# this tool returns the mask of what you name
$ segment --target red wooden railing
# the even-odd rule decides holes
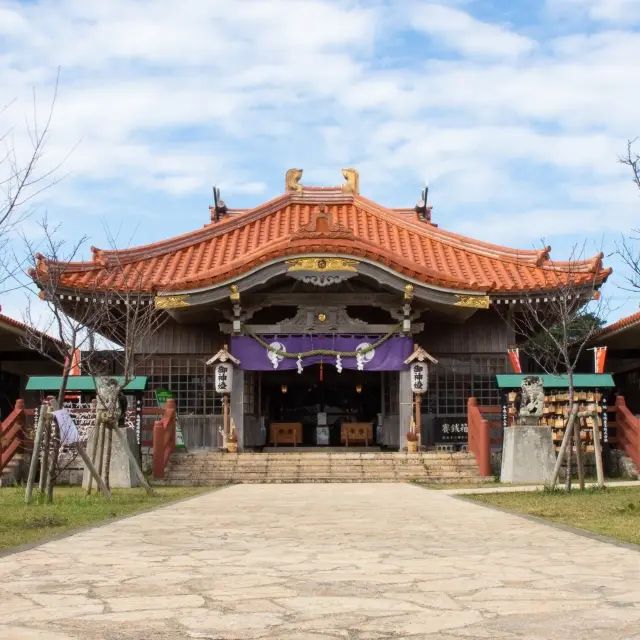
[[[175,451],[176,431],[176,404],[174,399],[168,399],[164,408],[161,419],[155,422],[153,430],[153,477],[159,479],[164,479],[165,469],[171,455]]]
[[[0,430],[0,473],[6,467],[13,458],[15,454],[23,451],[25,440],[25,433],[26,417],[23,399],[18,399],[12,412],[2,423]]]
[[[472,397],[468,399],[467,410],[468,440],[468,450],[475,454],[481,476],[491,476],[491,442],[490,425],[488,421],[484,419],[476,399]]]
[[[631,413],[627,406],[623,396],[616,396],[616,418],[617,444],[635,464],[638,469],[640,469],[640,426],[639,419]]]

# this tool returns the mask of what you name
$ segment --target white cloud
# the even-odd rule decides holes
[[[513,57],[531,52],[536,47],[536,41],[514,32],[508,27],[475,19],[466,11],[438,4],[427,3],[415,5],[411,13],[411,24],[413,28],[431,36],[445,45],[464,54],[495,57]]]
[[[188,230],[193,221],[207,222],[211,184],[218,183],[229,207],[253,205],[280,192],[286,167],[303,166],[305,183],[340,183],[340,166],[359,167],[363,194],[391,205],[412,205],[425,179],[430,180],[435,222],[482,239],[527,246],[541,236],[626,231],[637,210],[618,159],[628,139],[638,135],[637,108],[640,97],[639,33],[623,20],[584,26],[579,12],[565,11],[561,30],[554,24],[528,24],[514,2],[509,19],[500,19],[500,4],[494,5],[491,20],[480,12],[491,3],[405,3],[406,13],[394,2],[353,0],[245,0],[223,1],[128,0],[0,2],[3,43],[0,47],[1,103],[17,95],[10,122],[20,124],[34,85],[44,106],[59,64],[62,68],[60,92],[47,159],[54,163],[79,143],[63,169],[72,175],[45,196],[47,207],[104,214],[114,210],[141,229],[135,240]],[[606,8],[611,19],[634,15],[632,6],[617,14],[613,2],[554,2],[602,21]],[[183,219],[163,219],[163,200],[190,203]],[[18,129],[16,140],[25,145],[24,128]],[[626,188],[623,202],[614,193]]]
[[[596,21],[600,21],[622,23],[631,23],[640,21],[640,2],[637,0],[548,0],[548,6],[552,11],[561,13],[571,12],[585,15],[591,19]]]

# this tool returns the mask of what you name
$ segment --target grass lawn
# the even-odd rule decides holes
[[[569,495],[562,491],[547,492],[543,491],[514,493],[508,492],[501,493],[469,494],[464,497],[478,502],[504,508],[515,512],[537,516],[546,519],[615,538],[625,542],[640,544],[640,487],[609,487],[605,489],[588,489],[583,492],[573,490]]]
[[[94,492],[88,498],[81,487],[56,487],[53,504],[42,503],[35,500],[38,491],[34,492],[34,500],[29,506],[24,503],[25,488],[0,488],[0,551],[25,544],[47,539],[57,534],[109,519],[138,512],[151,507],[164,505],[173,501],[211,491],[212,487],[154,487],[155,495],[149,497],[143,489],[112,489],[112,501],[106,501],[101,495]]]
[[[488,489],[525,486],[534,486],[531,482],[513,483],[502,483],[497,479],[490,479],[483,482],[478,482],[466,483],[462,482],[458,483],[442,483],[414,482],[418,485],[428,489],[445,490],[470,489]],[[609,484],[617,482],[627,481],[629,478],[614,478],[610,479],[606,478],[606,483]],[[596,483],[598,479],[586,477],[584,482],[591,483]],[[573,487],[577,486],[578,480],[574,479]],[[559,486],[564,486],[564,482],[560,481]]]

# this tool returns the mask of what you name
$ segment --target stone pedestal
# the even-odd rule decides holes
[[[112,452],[110,464],[110,488],[132,488],[140,486],[140,484],[133,465],[123,448],[115,433],[112,437]],[[136,454],[138,450],[136,434],[134,428],[121,428],[120,430],[125,436],[132,452]],[[91,434],[87,446],[87,453],[92,460],[93,458],[93,449],[96,443],[98,430],[94,429]],[[88,485],[90,474],[88,470],[84,469],[82,486],[86,489]],[[94,479],[93,486],[96,489],[96,483]],[[97,461],[95,466],[98,467]]]
[[[552,476],[556,460],[552,437],[552,431],[550,427],[540,426],[515,426],[504,428],[504,434],[501,473],[500,481],[508,483],[525,482],[542,484]]]

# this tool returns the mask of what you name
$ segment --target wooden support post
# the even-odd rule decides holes
[[[225,445],[230,433],[229,424],[229,394],[225,393],[223,396],[223,431],[224,439],[223,446]]]
[[[573,430],[573,425],[575,421],[578,410],[578,405],[575,404],[570,414],[556,462],[552,476],[549,483],[550,488],[554,488],[556,486],[565,452],[570,441]]]
[[[25,501],[28,505],[32,497],[33,487],[39,460],[40,449],[42,444],[43,435],[46,425],[46,417],[49,407],[46,405],[41,405],[38,420],[35,438],[30,465],[25,496]]]
[[[39,492],[44,493],[46,486],[46,480],[47,476],[51,441],[52,419],[50,412],[50,407],[47,407],[47,411],[45,414],[45,423],[43,441],[41,446],[42,452],[40,464]]]
[[[111,493],[89,457],[79,441],[76,445],[77,451],[90,473],[96,480],[97,485],[107,499],[111,499]]]
[[[585,490],[585,480],[584,465],[582,453],[582,445],[580,429],[580,421],[575,419],[574,424],[574,438],[576,445],[576,456],[577,460],[578,474],[580,490]]]
[[[415,424],[416,434],[418,438],[418,450],[421,450],[421,395],[416,392],[414,401],[415,403]]]
[[[97,442],[97,451],[96,467],[98,472],[101,477],[103,477],[104,459],[104,448],[106,428],[106,420],[103,418],[98,425]]]
[[[600,440],[599,421],[598,413],[594,413],[594,423],[593,432],[595,455],[598,487],[604,488],[605,484],[604,479],[602,452]]]

